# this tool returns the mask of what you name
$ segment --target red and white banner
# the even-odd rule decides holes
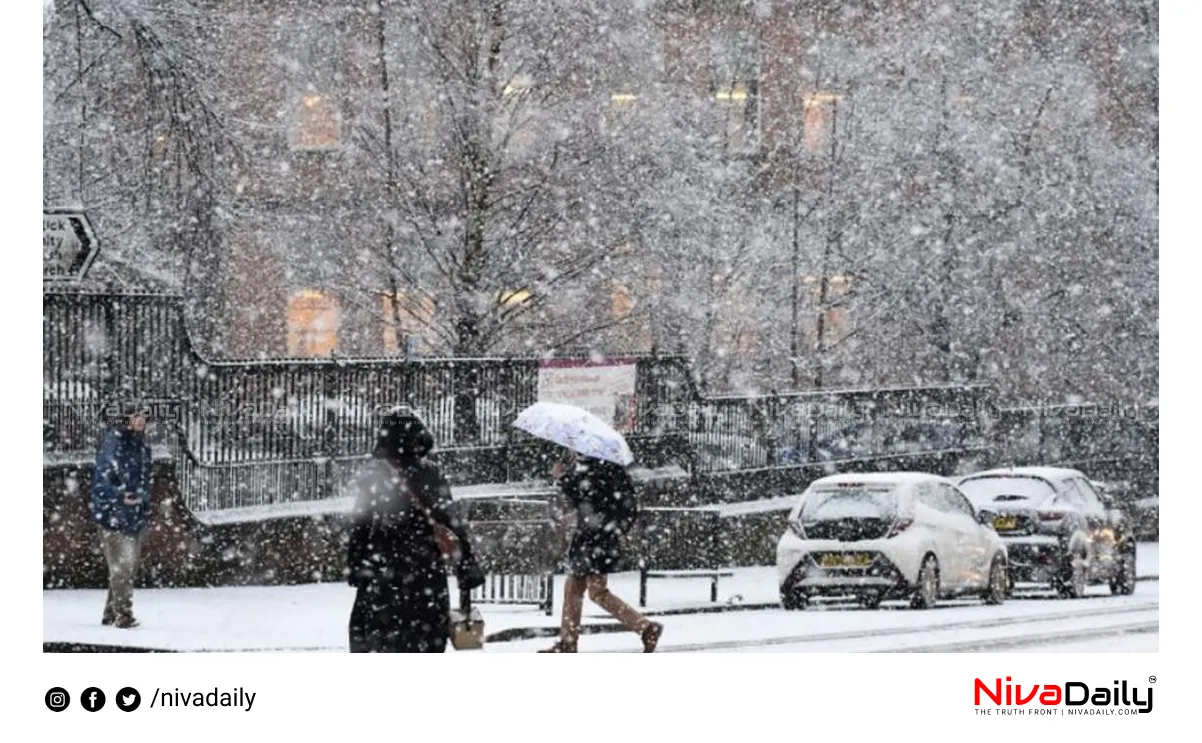
[[[565,360],[556,359],[540,361],[538,388],[538,400],[571,404],[589,411],[611,424],[619,431],[632,431],[635,423],[635,397],[637,364],[634,359]]]

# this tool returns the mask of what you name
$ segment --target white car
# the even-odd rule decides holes
[[[865,607],[874,608],[884,599],[909,598],[914,608],[930,608],[941,597],[976,593],[992,604],[1003,603],[1010,590],[1006,547],[991,526],[996,513],[976,510],[951,480],[932,474],[900,472],[895,473],[841,474],[818,479],[807,488],[789,515],[789,526],[778,542],[776,563],[782,606],[787,609],[803,609],[812,596],[855,595]]]

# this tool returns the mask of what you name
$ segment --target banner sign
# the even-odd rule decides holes
[[[571,404],[592,412],[622,433],[634,430],[635,419],[636,361],[631,359],[569,360],[554,359],[540,362],[538,385],[538,400]]]

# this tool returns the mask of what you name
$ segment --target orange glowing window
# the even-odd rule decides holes
[[[340,123],[338,111],[332,99],[328,96],[306,94],[301,97],[299,115],[296,131],[295,143],[296,149],[309,150],[325,150],[338,148],[340,141]]]
[[[627,317],[633,309],[634,305],[634,300],[628,288],[621,284],[614,284],[611,293],[611,316],[615,319],[621,319]]]
[[[810,95],[805,98],[802,141],[803,148],[809,151],[815,151],[821,148],[827,140],[833,129],[838,104],[842,100],[842,96],[834,93],[822,92]]]
[[[318,290],[306,289],[295,293],[290,299],[288,305],[288,331],[287,342],[289,356],[312,357],[329,356],[337,349],[340,320],[340,309],[336,298],[329,294]]]

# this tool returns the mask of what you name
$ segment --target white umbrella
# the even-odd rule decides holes
[[[512,425],[534,436],[560,445],[586,456],[627,466],[635,460],[624,437],[595,414],[573,405],[543,401],[535,403],[522,411]]]

